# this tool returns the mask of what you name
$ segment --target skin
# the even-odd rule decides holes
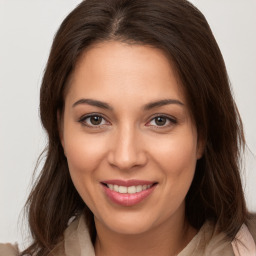
[[[71,177],[76,188],[84,201],[94,214],[97,233],[95,247],[96,255],[112,256],[117,255],[174,255],[181,251],[195,235],[197,231],[190,226],[185,217],[185,197],[191,184],[194,175],[196,163],[202,153],[202,148],[197,136],[197,132],[189,111],[182,89],[171,63],[161,50],[143,45],[130,45],[114,41],[109,41],[95,45],[89,49],[80,57],[69,83],[65,98],[65,108],[61,123],[61,140],[68,163]],[[133,206],[122,206],[114,203],[106,195],[102,187],[101,180],[119,179],[126,180],[134,179],[156,181],[157,185],[152,193],[148,197],[138,204]],[[181,102],[155,106],[145,110],[149,103],[169,99]],[[87,102],[81,102],[81,99],[90,99],[100,101],[108,104],[110,109],[92,105]],[[95,125],[90,118],[85,115],[93,114],[103,116],[99,125]],[[156,115],[162,115],[160,125],[156,120]]]

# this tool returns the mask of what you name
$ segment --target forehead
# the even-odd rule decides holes
[[[93,98],[97,97],[98,100],[114,99],[122,97],[125,103],[126,98],[140,99],[141,103],[148,101],[162,99],[166,97],[176,98],[185,101],[181,86],[173,64],[163,51],[159,49],[150,46],[133,44],[132,45],[115,41],[109,41],[93,45],[84,51],[78,61],[71,77],[67,92],[69,98],[76,98],[80,97]]]

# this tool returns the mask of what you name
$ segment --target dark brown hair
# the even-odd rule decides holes
[[[59,139],[57,113],[63,111],[64,101],[64,89],[80,55],[86,49],[96,43],[111,40],[115,40],[133,44],[149,45],[162,50],[175,66],[177,73],[186,95],[191,113],[196,125],[199,136],[205,143],[204,156],[197,162],[195,176],[190,189],[186,197],[186,215],[191,225],[198,229],[207,220],[211,220],[218,224],[220,230],[227,234],[227,239],[232,240],[242,224],[247,219],[247,214],[239,171],[240,148],[244,146],[244,139],[241,121],[233,99],[224,62],[220,51],[208,24],[202,13],[186,0],[86,0],[70,13],[61,25],[55,37],[42,82],[40,97],[40,111],[42,123],[48,135],[48,145],[45,151],[46,157],[41,173],[27,201],[29,223],[34,243],[21,254],[47,255],[61,240],[69,219],[85,209],[87,222],[91,231],[92,241],[95,237],[95,229],[92,214],[78,194],[71,180],[65,156]]]

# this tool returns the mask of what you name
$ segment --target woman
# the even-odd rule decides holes
[[[42,83],[40,102],[41,119],[49,139],[45,164],[27,202],[30,228],[34,240],[30,247],[23,251],[20,255],[164,255],[255,255],[256,223],[246,210],[239,172],[240,149],[244,144],[242,124],[230,91],[228,78],[222,56],[205,18],[195,7],[186,1],[178,0],[159,1],[155,0],[88,0],[83,2],[64,20],[54,40]],[[15,247],[1,246],[4,255],[19,255]]]

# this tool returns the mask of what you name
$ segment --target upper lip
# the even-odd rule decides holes
[[[111,184],[120,186],[124,186],[128,187],[130,186],[147,185],[152,185],[158,182],[153,181],[141,180],[132,179],[130,180],[123,180],[115,179],[113,180],[107,180],[101,181],[101,183],[106,184]]]

